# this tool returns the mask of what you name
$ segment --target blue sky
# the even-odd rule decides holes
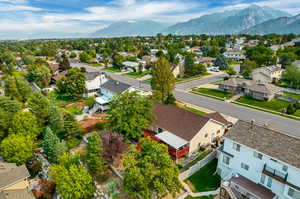
[[[92,32],[98,29],[106,26],[116,21],[131,20],[144,20],[148,19],[156,21],[170,24],[195,18],[207,13],[218,12],[228,10],[235,8],[242,8],[254,3],[258,5],[268,6],[288,12],[292,14],[300,14],[300,0],[0,0],[0,37],[11,34],[18,34],[20,35],[30,33],[34,34],[38,33],[42,34],[47,32],[68,34],[73,33],[83,33]]]

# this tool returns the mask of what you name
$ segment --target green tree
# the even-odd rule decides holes
[[[151,87],[153,91],[154,96],[159,100],[157,101],[164,103],[169,95],[172,94],[173,91],[175,87],[175,78],[171,70],[171,67],[168,61],[164,57],[160,57],[157,62],[152,68],[152,74]]]
[[[109,129],[113,131],[121,134],[127,139],[139,139],[142,135],[143,129],[146,129],[151,122],[153,117],[152,112],[152,104],[149,99],[139,95],[137,92],[125,92],[125,93],[118,95],[114,98],[110,104],[110,108],[108,112],[109,117],[108,118],[108,122],[107,124]]]
[[[54,134],[50,128],[46,128],[44,137],[42,145],[44,152],[47,156],[50,162],[57,162],[60,156],[64,154],[67,150],[67,147],[64,141],[60,141],[58,137]]]
[[[80,138],[83,136],[83,132],[80,128],[80,126],[76,121],[73,114],[70,113],[66,111],[64,112],[63,121],[63,129],[61,129],[60,134],[61,136],[59,137],[69,140],[76,138]]]
[[[17,100],[21,102],[25,102],[28,97],[30,96],[32,91],[26,79],[22,75],[15,73],[13,75],[9,75],[5,77],[4,83],[5,89],[5,95],[13,99]]]
[[[71,58],[72,58],[72,59],[77,57],[77,54],[74,52],[70,52],[72,53],[68,56]]]
[[[251,76],[252,71],[256,68],[257,68],[257,64],[255,62],[248,59],[244,61],[240,66],[240,73],[244,78],[249,79]]]
[[[50,82],[51,78],[51,72],[47,65],[36,62],[33,64],[31,64],[27,66],[27,75],[26,75],[29,82],[34,82],[40,87],[44,88],[48,86]]]
[[[89,174],[80,164],[78,155],[74,155],[72,156],[68,154],[63,154],[59,159],[59,164],[53,165],[50,169],[50,177],[52,181],[56,184],[56,191],[65,199],[83,199],[92,198],[95,188],[92,177]]]
[[[84,73],[80,71],[81,70],[77,68],[73,68],[69,70],[65,77],[64,77],[57,82],[57,91],[60,95],[73,98],[73,99],[77,99],[82,97],[85,92],[87,92],[87,90],[85,84],[86,77],[85,77]]]
[[[103,173],[107,167],[107,166],[103,157],[103,149],[102,140],[99,135],[95,132],[92,136],[88,137],[88,142],[86,148],[87,152],[86,157],[87,165],[90,172],[95,175],[99,175]]]
[[[30,65],[35,63],[35,59],[34,56],[30,55],[25,55],[23,56],[22,57],[22,62],[26,65]]]
[[[229,66],[226,70],[226,73],[230,76],[237,74],[236,73],[236,72],[233,67]]]
[[[24,164],[28,159],[32,157],[33,153],[33,142],[31,137],[20,134],[10,134],[9,136],[4,139],[3,140],[1,144],[1,154],[7,162],[10,162],[15,163],[18,165]]]
[[[285,53],[281,55],[279,59],[279,62],[282,66],[284,68],[290,65],[292,65],[293,61],[297,60],[296,59],[296,55],[295,55],[292,53]]]
[[[63,54],[62,56],[62,60],[59,64],[59,69],[60,71],[64,71],[70,69],[71,68],[69,60],[67,56],[65,55],[67,54]]]
[[[79,55],[80,61],[81,62],[89,63],[88,62],[92,59],[92,55],[91,57],[87,52],[83,52]]]
[[[152,199],[155,193],[157,198],[161,198],[170,192],[174,196],[178,192],[179,192],[182,186],[178,178],[179,174],[178,168],[174,162],[169,156],[167,146],[147,139],[142,139],[140,143],[141,147],[141,150],[137,150],[137,149],[133,147],[132,150],[125,155],[124,166],[125,166],[124,179],[124,189],[130,194],[134,196],[140,195],[143,199]]]
[[[228,65],[228,64],[225,57],[223,55],[219,55],[221,56],[218,56],[214,62],[214,65],[220,69],[222,70],[227,69]]]
[[[252,61],[257,62],[255,63],[259,66],[266,66],[275,64],[276,59],[273,57],[273,53],[271,49],[267,47],[258,45],[254,47],[246,48],[246,54],[248,58]]]
[[[33,139],[34,139],[40,134],[40,130],[39,125],[37,119],[34,114],[31,113],[31,112],[24,110],[20,110],[22,111],[19,111],[13,116],[11,125],[9,129],[10,134],[11,133],[20,134],[27,136],[29,136]]]
[[[281,81],[287,84],[289,87],[294,88],[300,88],[300,69],[296,66],[291,65],[293,66],[288,66],[282,76]]]
[[[8,134],[8,130],[11,126],[12,121],[15,114],[16,113],[22,109],[22,104],[19,102],[15,100],[12,100],[6,97],[2,96],[0,96],[0,141]]]

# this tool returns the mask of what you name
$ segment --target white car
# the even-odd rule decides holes
[[[216,72],[219,72],[220,71],[218,67],[212,67],[211,66],[210,71]]]

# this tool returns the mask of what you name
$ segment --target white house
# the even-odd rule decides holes
[[[227,50],[227,51],[223,53],[224,57],[230,59],[238,61],[246,59],[246,56],[244,55],[244,51],[240,50],[232,49],[231,49]]]
[[[219,158],[217,171],[223,179],[220,194],[220,199],[238,198],[253,199],[300,199],[300,138],[272,130],[264,126],[258,126],[253,122],[238,121],[236,125],[232,127],[224,137],[224,145],[219,149],[218,160]]]
[[[108,81],[108,80],[105,73],[97,72],[86,72],[85,74],[86,80],[85,82],[87,90],[87,93],[84,94],[84,97],[88,97],[97,95],[98,91],[99,92],[101,85]]]
[[[271,66],[263,67],[255,69],[254,69],[251,75],[253,80],[257,82],[258,83],[270,83],[278,81],[281,77],[283,72],[284,72],[284,68],[283,70],[280,65],[276,65]]]
[[[122,62],[124,72],[125,71],[130,72],[134,72],[139,70],[139,67],[140,63],[136,62],[128,61],[124,61],[126,62]]]

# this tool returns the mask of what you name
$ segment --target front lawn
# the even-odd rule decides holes
[[[150,74],[150,71],[145,71],[141,73],[137,72],[134,72],[126,73],[127,76],[134,78],[140,78],[145,76],[146,75]]]
[[[217,189],[220,187],[221,179],[219,175],[217,173],[216,175],[216,170],[218,162],[218,160],[216,159],[214,159],[191,176],[186,180],[184,181],[191,186],[191,188],[193,192],[203,192],[212,191]]]
[[[202,115],[206,114],[206,113],[196,109],[186,106],[179,106],[182,108],[193,113],[197,114],[198,115]]]
[[[296,94],[284,92],[284,96],[291,97],[297,100],[300,100],[300,95],[298,94]]]
[[[104,68],[103,70],[109,72],[118,73],[116,72],[121,72],[121,70],[117,68],[111,67],[106,67],[108,68]]]
[[[289,105],[289,102],[283,101],[284,100],[274,99],[270,101],[262,101],[254,99],[250,97],[242,97],[237,100],[237,102],[238,102],[262,108],[274,111],[280,112]]]
[[[204,94],[217,97],[217,98],[228,99],[234,96],[235,95],[227,92],[224,92],[216,89],[206,88],[194,88],[193,90],[192,88],[192,92],[196,94]]]
[[[206,73],[202,75],[200,75],[189,77],[180,77],[176,78],[176,83],[183,83],[199,79],[203,78],[203,77],[208,75],[211,73]]]

